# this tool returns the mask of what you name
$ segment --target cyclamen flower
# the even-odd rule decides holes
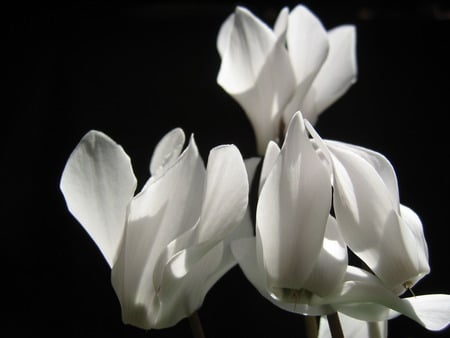
[[[237,7],[235,11],[223,24],[218,34],[217,48],[222,60],[217,79],[218,84],[239,103],[245,111],[254,129],[259,154],[263,154],[269,141],[277,139],[296,111],[301,110],[306,118],[313,124],[324,110],[345,93],[356,80],[357,69],[355,51],[355,27],[351,25],[342,25],[327,32],[317,17],[301,4],[290,11],[286,8],[282,9],[275,23],[273,30],[243,7]]]
[[[332,201],[331,190],[346,190],[333,193],[333,206],[336,215],[344,213],[336,209],[357,208],[373,202],[372,196],[359,194],[357,198],[360,204],[352,205],[334,202],[337,194],[345,196],[357,193],[355,186],[364,191],[372,189],[375,195],[379,191],[369,184],[361,189],[363,171],[349,177],[345,173],[356,173],[354,164],[335,160],[337,146],[359,154],[362,150],[353,146],[323,141],[298,111],[290,122],[284,143],[280,150],[273,141],[268,146],[261,171],[260,190],[256,212],[256,237],[236,240],[232,245],[233,251],[244,273],[262,295],[278,306],[286,310],[307,315],[321,315],[339,312],[363,321],[384,321],[403,313],[430,330],[440,330],[450,323],[450,295],[430,295],[399,299],[391,286],[370,272],[347,265],[347,248],[343,228],[339,217],[335,219],[330,215]],[[397,249],[377,254],[383,262],[379,266],[389,266],[389,258],[396,264],[404,265],[399,271],[399,279],[421,273],[416,270],[411,252],[400,253]],[[421,248],[424,234],[417,229],[418,223],[399,224],[407,228],[397,232],[392,232],[389,241],[397,241]],[[386,167],[374,161],[378,157],[372,154],[367,163],[377,167],[386,176],[378,183],[397,182],[385,171]],[[376,246],[364,237],[359,246],[367,245],[368,250]],[[381,248],[385,248],[379,242],[384,237],[376,237],[372,240]],[[414,227],[416,236],[402,236]],[[385,209],[367,210],[364,218],[377,210],[380,214]],[[334,170],[335,166],[341,164],[347,172],[342,169]],[[365,231],[361,225],[357,231]],[[385,216],[389,219],[390,210]],[[354,163],[360,163],[359,157]]]
[[[133,197],[136,183],[129,158],[121,147],[103,133],[93,130],[84,136],[71,155],[65,167],[61,180],[61,188],[70,211],[94,240],[112,269],[112,283],[121,304],[123,321],[144,329],[168,327],[189,316],[200,307],[207,292],[222,275],[236,263],[226,243],[234,231],[241,231],[237,226],[241,221],[247,206],[248,180],[242,158],[237,148],[231,145],[216,147],[210,153],[206,170],[201,159],[195,142],[192,136],[186,149],[181,153],[184,142],[184,134],[181,129],[175,129],[164,137],[156,148],[150,167],[152,176],[139,194]]]

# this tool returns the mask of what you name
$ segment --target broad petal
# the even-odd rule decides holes
[[[295,292],[295,294],[290,296],[290,301],[284,301],[273,297],[273,296],[266,287],[266,275],[258,263],[257,253],[258,255],[257,242],[256,244],[257,239],[253,237],[254,238],[244,238],[237,240],[232,243],[232,252],[239,264],[239,265],[246,277],[259,292],[262,296],[281,309],[291,312],[306,315],[319,315],[328,314],[335,311],[333,308],[326,304],[320,304],[318,303],[313,305],[309,304],[310,297],[310,293]]]
[[[392,165],[386,157],[380,153],[367,148],[362,147],[347,143],[337,141],[325,140],[325,144],[333,147],[334,148],[339,148],[345,151],[350,151],[359,156],[370,164],[380,177],[383,181],[386,187],[390,192],[394,203],[399,206],[400,204],[399,196],[398,183],[397,177],[394,169]],[[400,209],[397,207],[397,212]]]
[[[386,238],[386,229],[395,219],[396,202],[387,188],[382,179],[370,164],[352,151],[328,144],[329,149],[332,154],[334,173],[334,193],[333,197],[335,214],[343,235],[349,247],[378,275],[381,262],[389,265],[392,261],[392,254],[399,246],[395,243],[398,238]],[[382,252],[379,247],[384,244],[388,252]],[[383,244],[382,240],[389,241]],[[393,245],[390,249],[388,244]]]
[[[331,205],[331,185],[328,172],[322,163],[308,137],[300,114],[298,112],[293,118],[289,126],[285,142],[277,159],[261,191],[257,211],[257,226],[261,239],[265,268],[267,273],[269,286],[276,292],[285,289],[301,289],[312,270],[322,247],[325,229]]]
[[[327,34],[323,26],[317,17],[304,6],[299,5],[290,13],[287,34],[287,42],[291,63],[293,67],[295,75],[295,82],[296,88],[294,93],[284,110],[283,117],[284,123],[288,123],[295,112],[301,109],[305,118],[310,120],[311,116],[303,103],[305,96],[328,55],[329,44]]]
[[[258,153],[263,155],[268,141],[278,139],[279,125],[281,111],[292,94],[294,87],[294,81],[289,57],[283,44],[278,41],[273,31],[265,24],[244,8],[237,7],[233,22],[233,27],[227,49],[223,54],[222,61],[218,76],[217,81],[244,109],[253,127],[257,141]]]
[[[153,153],[150,165],[150,170],[152,177],[157,176],[161,174],[167,168],[173,164],[178,158],[182,151],[185,141],[185,136],[183,130],[180,128],[175,128],[169,132],[160,140],[155,149]]]
[[[198,242],[215,239],[223,239],[241,222],[248,205],[248,199],[249,187],[247,174],[244,162],[238,149],[232,145],[215,147],[210,153],[208,160],[206,182],[202,208],[199,225],[197,229],[197,238]]]
[[[334,28],[328,32],[329,50],[328,56],[319,71],[307,93],[304,99],[305,118],[309,119],[314,124],[320,114],[344,94],[357,79],[356,46],[356,30],[354,26],[350,25],[344,25]]]
[[[136,186],[136,180],[133,173],[131,163],[129,158],[122,148],[106,135],[97,131],[90,131],[82,139],[70,156],[61,178],[60,188],[64,196],[69,210],[85,229],[96,244],[111,267],[116,258],[118,248],[126,221],[127,207],[133,196]]]
[[[128,220],[124,237],[121,245],[117,262],[113,267],[112,274],[112,282],[121,304],[123,321],[142,328],[149,328],[157,325],[158,311],[158,302],[155,298],[155,294],[159,287],[165,263],[171,256],[166,250],[167,245],[184,233],[191,231],[197,222],[201,208],[201,200],[204,188],[205,168],[192,137],[189,145],[174,164],[136,196],[130,205]],[[173,252],[177,252],[180,248],[172,246]],[[160,258],[164,252],[166,258]]]
[[[329,216],[324,236],[323,245],[314,267],[305,284],[306,289],[322,297],[325,297],[337,289],[340,285],[346,272],[348,262],[347,247],[345,242],[340,232],[335,219],[331,216]]]
[[[342,327],[343,333],[346,338],[387,338],[387,322],[385,321],[370,322],[358,320],[340,313],[339,312],[339,317]],[[327,338],[331,337],[331,335],[326,317],[321,317],[320,321],[318,338]]]

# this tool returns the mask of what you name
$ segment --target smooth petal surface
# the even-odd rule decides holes
[[[290,12],[287,33],[287,45],[291,62],[295,75],[295,91],[283,112],[283,121],[287,125],[294,113],[301,109],[305,118],[311,120],[311,115],[303,103],[305,96],[328,55],[329,45],[327,33],[323,26],[317,17],[304,6],[299,5]]]
[[[122,148],[106,135],[97,131],[90,131],[82,139],[70,156],[61,178],[60,188],[63,193],[69,210],[85,229],[99,248],[109,265],[112,266],[116,258],[119,244],[125,227],[127,207],[133,197],[136,186],[136,180],[133,173],[130,160]]]
[[[157,145],[153,153],[152,158],[150,164],[150,171],[152,176],[157,176],[162,173],[164,169],[172,165],[178,158],[182,151],[185,141],[185,134],[181,128],[175,128],[164,136]]]
[[[274,28],[274,32],[277,38],[283,43],[285,43],[288,23],[289,17],[289,11],[288,7],[283,7],[279,13],[276,20],[275,21]]]
[[[143,328],[151,328],[158,325],[158,319],[159,299],[155,296],[160,288],[160,283],[164,269],[164,259],[159,259],[168,244],[182,234],[194,227],[200,214],[205,176],[205,168],[192,137],[189,145],[176,162],[134,198],[130,206],[128,220],[124,237],[119,252],[119,257],[112,270],[112,283],[122,306],[122,318],[124,322]],[[175,246],[174,253],[178,250]]]
[[[387,321],[371,322],[358,320],[340,313],[339,317],[343,331],[344,336],[347,338],[387,338]],[[331,336],[328,323],[326,317],[321,317],[320,321],[318,338],[330,338]]]
[[[316,76],[304,99],[303,106],[305,117],[314,124],[321,112],[322,112],[343,95],[357,79],[356,48],[356,28],[352,25],[344,25],[334,28],[328,32],[329,52],[327,57]]]
[[[311,273],[305,283],[305,288],[310,291],[322,297],[325,297],[333,292],[340,286],[346,272],[348,262],[347,247],[345,242],[340,232],[335,219],[331,216],[329,216],[325,231],[322,248]]]
[[[236,100],[243,108],[253,126],[257,141],[258,153],[263,154],[267,144],[270,140],[275,140],[278,136],[281,110],[285,105],[294,90],[294,77],[288,55],[283,43],[279,41],[271,29],[247,10],[239,6],[235,12],[231,32],[227,32],[229,28],[224,28],[222,35],[230,34],[226,50],[222,54],[222,61],[217,80],[218,84]],[[220,42],[221,47],[226,43]]]
[[[206,189],[204,195],[202,208],[199,225],[197,229],[197,241],[200,242],[207,240],[218,239],[223,239],[225,235],[230,233],[233,229],[242,219],[247,207],[249,187],[245,164],[239,151],[234,145],[216,147],[211,151],[209,156],[206,177]]]
[[[259,231],[263,254],[264,267],[266,271],[269,287],[274,292],[279,292],[282,298],[283,289],[301,290],[311,272],[322,247],[325,229],[331,205],[331,185],[328,173],[314,149],[307,135],[301,114],[297,113],[293,118],[289,126],[285,142],[277,159],[261,191],[257,209],[257,227]]]
[[[259,192],[260,192],[267,178],[267,177],[272,169],[274,164],[276,161],[280,152],[280,149],[276,143],[272,141],[270,141],[267,146],[265,154],[261,171],[259,186]]]
[[[423,234],[420,230],[421,224],[417,216],[413,216],[408,212],[409,218],[403,219],[399,213],[400,207],[398,200],[398,188],[389,186],[396,185],[395,173],[387,160],[363,149],[339,143],[327,142],[328,147],[333,155],[333,162],[335,174],[334,207],[337,219],[349,247],[382,279],[386,286],[398,293],[402,293],[406,287],[410,287],[419,279],[429,272]],[[408,226],[408,220],[413,224]]]

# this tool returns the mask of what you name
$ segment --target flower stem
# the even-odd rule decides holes
[[[336,312],[329,315],[327,315],[328,324],[330,329],[331,335],[332,338],[344,338],[344,334],[343,333],[342,328],[337,312]]]
[[[196,311],[187,319],[189,319],[189,323],[191,328],[192,334],[194,338],[205,338],[205,336],[201,322],[200,318],[198,314],[198,311]]]
[[[315,316],[305,316],[305,325],[306,333],[308,338],[317,338],[318,334],[318,327],[317,320]]]

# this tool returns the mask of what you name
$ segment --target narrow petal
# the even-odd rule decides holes
[[[165,251],[169,243],[182,234],[192,229],[197,222],[200,212],[205,176],[205,168],[192,137],[189,145],[174,164],[136,196],[130,205],[128,220],[124,237],[120,249],[118,259],[112,270],[112,283],[122,306],[122,318],[124,322],[143,328],[151,328],[158,324],[159,301],[155,296],[159,288],[164,268],[164,259],[159,258]],[[177,252],[178,248],[174,247],[172,251]]]
[[[238,7],[235,13],[228,48],[223,52],[222,61],[218,76],[217,81],[244,109],[253,127],[257,141],[258,153],[263,154],[267,144],[271,140],[276,140],[278,136],[281,110],[285,105],[292,94],[294,86],[294,80],[288,54],[283,44],[278,41],[273,31],[265,24],[244,8]]]
[[[343,95],[356,80],[357,76],[356,51],[356,30],[354,26],[350,25],[345,25],[334,28],[328,32],[329,52],[327,57],[320,70],[315,78],[304,99],[304,109],[308,114],[304,116],[314,124],[321,112],[322,112]]]
[[[238,149],[234,145],[215,147],[210,153],[208,160],[205,193],[204,193],[202,209],[200,217],[200,223],[197,229],[197,238],[198,242],[214,239],[222,239],[233,230],[236,225],[240,223],[247,208],[248,200],[249,187],[247,174],[244,162]]]
[[[283,7],[279,13],[276,20],[275,21],[274,28],[274,32],[277,38],[284,43],[286,40],[286,36],[289,17],[289,11],[288,7]]]
[[[285,142],[277,159],[261,191],[257,211],[257,226],[261,239],[265,267],[270,288],[275,292],[280,292],[284,289],[301,289],[312,270],[322,247],[325,229],[331,205],[331,185],[329,175],[308,137],[300,114],[298,113],[293,118],[289,126]]]
[[[272,141],[268,143],[265,154],[261,171],[261,173],[259,185],[259,192],[261,191],[262,187],[263,187],[268,175],[277,159],[280,152],[280,148],[278,146],[275,142]]]
[[[217,36],[216,46],[219,54],[221,58],[223,58],[226,51],[230,42],[231,34],[234,24],[234,20],[235,14],[233,13],[223,22],[219,30],[218,37]]]
[[[60,187],[70,211],[85,229],[97,245],[110,266],[114,263],[126,220],[126,213],[127,207],[133,196],[136,186],[136,180],[133,173],[130,160],[122,148],[106,135],[97,131],[90,131],[82,139],[70,156],[61,178]]]
[[[178,158],[182,151],[185,141],[185,136],[183,130],[180,128],[175,128],[164,136],[157,145],[153,153],[150,165],[150,171],[152,176],[157,176],[161,174],[164,170],[166,168],[173,164]]]

